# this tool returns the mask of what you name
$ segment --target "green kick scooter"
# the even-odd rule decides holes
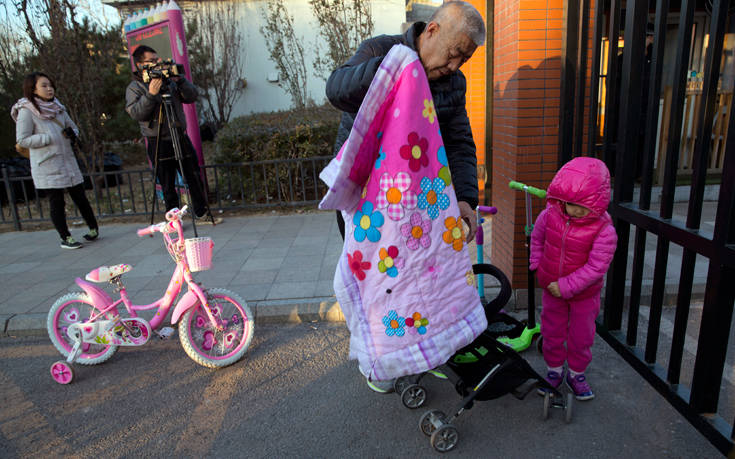
[[[526,326],[518,337],[513,338],[507,337],[502,337],[497,340],[518,352],[523,351],[530,347],[535,336],[540,333],[540,325],[536,323],[535,314],[535,290],[534,275],[530,268],[528,271],[528,317]],[[527,255],[530,259],[530,254],[531,234],[533,230],[532,208],[531,195],[544,199],[546,196],[546,191],[515,181],[511,181],[508,186],[512,189],[525,192],[526,222],[525,228]]]

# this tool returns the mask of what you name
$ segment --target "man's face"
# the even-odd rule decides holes
[[[434,80],[457,71],[473,54],[477,47],[471,39],[465,33],[453,31],[449,22],[443,26],[431,21],[421,34],[419,51],[419,55],[429,80]]]
[[[139,71],[144,67],[147,65],[156,63],[160,61],[160,59],[157,55],[156,53],[149,52],[145,52],[143,55],[142,61],[137,63],[136,65]]]

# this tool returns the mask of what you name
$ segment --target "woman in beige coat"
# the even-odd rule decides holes
[[[70,137],[78,135],[78,129],[67,113],[65,108],[55,97],[55,86],[51,78],[40,72],[35,72],[26,76],[23,87],[24,97],[11,108],[11,115],[16,122],[16,142],[21,146],[30,149],[31,172],[35,188],[49,197],[51,219],[61,238],[61,247],[68,249],[80,248],[82,244],[73,239],[69,231],[66,220],[64,196],[65,191],[69,193],[89,228],[89,232],[83,236],[88,242],[98,238],[98,226],[91,206],[85,195],[82,176],[72,149]]]

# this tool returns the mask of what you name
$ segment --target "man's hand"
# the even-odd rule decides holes
[[[558,282],[551,282],[548,286],[547,288],[552,295],[557,298],[561,297],[561,295],[559,287]]]
[[[162,79],[158,78],[156,79],[152,79],[149,85],[148,90],[149,94],[153,96],[157,95],[160,91],[162,84]]]
[[[461,217],[469,227],[469,231],[466,240],[467,244],[471,242],[474,236],[477,229],[476,217],[475,213],[467,202],[463,201],[458,201],[458,205],[460,210]]]

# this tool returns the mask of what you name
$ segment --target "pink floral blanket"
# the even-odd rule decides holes
[[[437,118],[426,75],[416,53],[408,47],[397,45],[388,53],[375,76],[356,118],[350,136],[337,155],[319,176],[330,187],[319,208],[341,210],[346,223],[346,239],[334,278],[334,289],[351,333],[350,358],[357,359],[362,373],[371,380],[386,380],[431,369],[444,363],[458,349],[468,344],[488,326],[475,285],[470,259],[465,246],[465,238]]]

